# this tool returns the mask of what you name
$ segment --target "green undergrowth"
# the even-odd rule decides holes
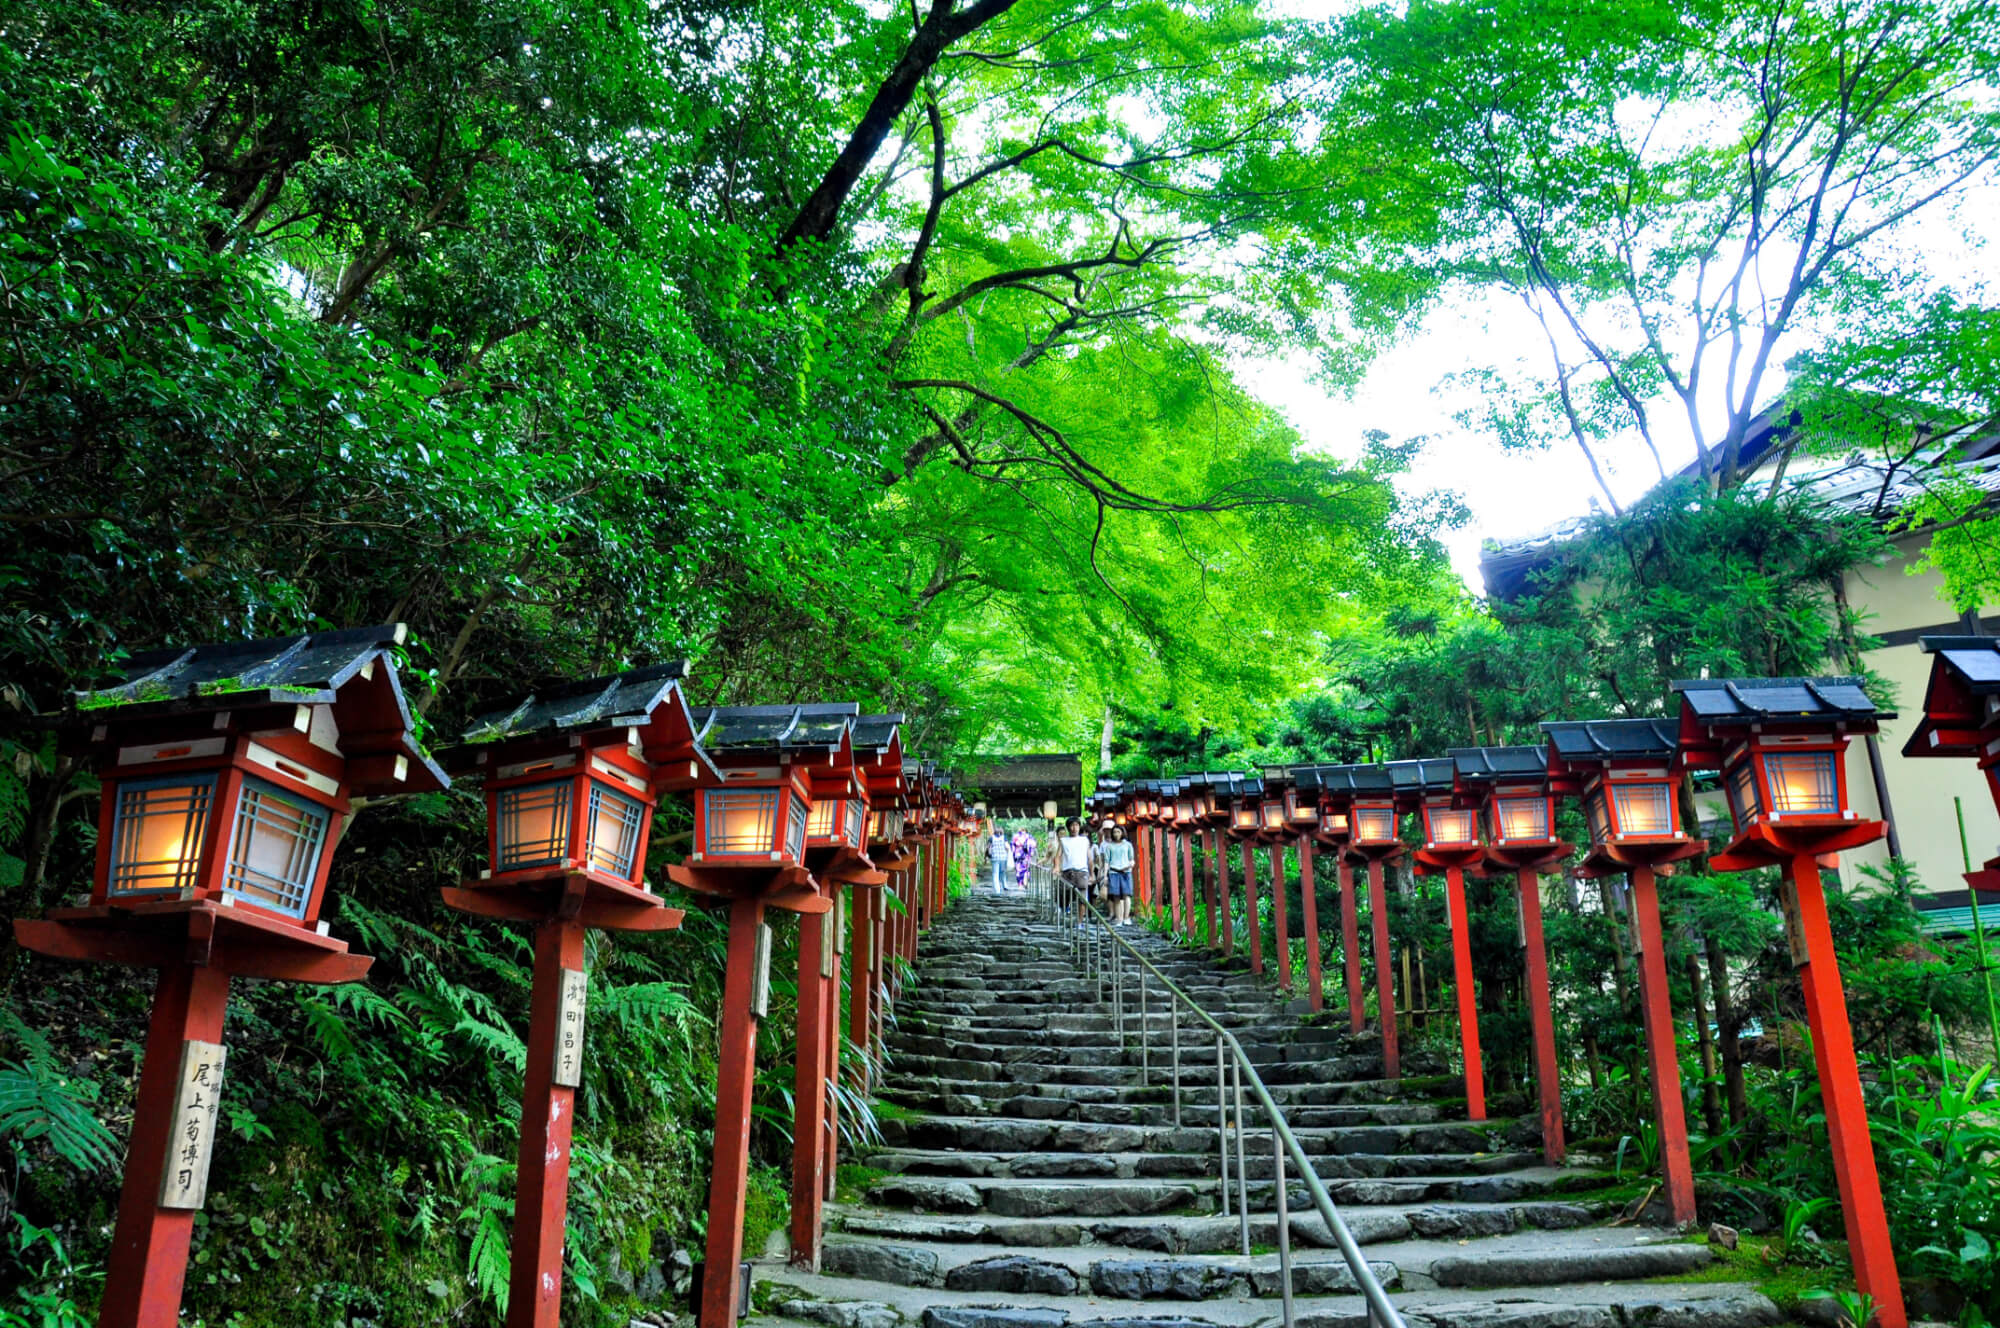
[[[1779,1241],[1774,1237],[1740,1234],[1738,1248],[1733,1250],[1717,1245],[1710,1246],[1716,1258],[1706,1266],[1686,1273],[1645,1279],[1648,1283],[1679,1284],[1750,1283],[1787,1313],[1817,1292],[1837,1290],[1849,1284],[1839,1242],[1829,1242],[1823,1247],[1835,1262],[1816,1266],[1782,1261]]]
[[[856,1163],[842,1163],[837,1167],[835,1194],[836,1201],[845,1204],[859,1204],[871,1188],[890,1176],[890,1172]]]

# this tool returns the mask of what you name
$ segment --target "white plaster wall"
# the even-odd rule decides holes
[[[1905,759],[1900,753],[1921,712],[1932,659],[1916,644],[1881,648],[1864,654],[1866,665],[1892,683],[1898,719],[1883,721],[1879,742],[1885,776],[1905,857],[1915,869],[1923,889],[1936,892],[1963,888],[1962,863],[1954,797],[1962,802],[1967,838],[1975,866],[2000,852],[2000,817],[1973,760],[1960,758]],[[1899,541],[1899,557],[1885,566],[1850,573],[1845,587],[1851,607],[1863,615],[1862,630],[1875,633],[1949,624],[1957,617],[1951,605],[1937,596],[1940,580],[1935,572],[1904,574],[1920,541]],[[1854,809],[1863,816],[1881,816],[1864,744],[1857,741],[1848,750],[1847,773]],[[1842,883],[1851,888],[1866,883],[1857,870],[1863,865],[1883,866],[1888,859],[1886,841],[1842,855]]]

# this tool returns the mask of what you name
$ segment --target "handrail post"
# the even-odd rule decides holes
[[[1150,1024],[1148,1010],[1147,987],[1146,974],[1142,970],[1139,981],[1139,1018],[1141,1027],[1142,1047],[1142,1088],[1150,1087]]]
[[[1240,1050],[1238,1059],[1231,1061],[1234,1101],[1236,1165],[1238,1188],[1238,1207],[1242,1254],[1247,1257],[1250,1253],[1251,1245],[1248,1211],[1248,1192],[1247,1188]]]
[[[1294,1328],[1295,1321],[1289,1232],[1287,1158],[1284,1140],[1274,1117],[1272,1131],[1275,1154],[1275,1210],[1277,1229],[1277,1242],[1284,1328]]]
[[[1216,1089],[1218,1121],[1220,1216],[1225,1219],[1230,1216],[1230,1192],[1229,1143],[1227,1097],[1227,1074],[1224,1041],[1219,1035],[1216,1040]]]

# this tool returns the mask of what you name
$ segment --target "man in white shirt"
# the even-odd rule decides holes
[[[1085,916],[1084,905],[1089,890],[1091,845],[1078,819],[1072,818],[1065,823],[1064,831],[1055,844],[1056,866],[1066,890],[1065,904],[1073,901],[1080,926]]]
[[[1110,828],[1109,839],[1102,848],[1107,870],[1107,896],[1111,909],[1113,921],[1119,925],[1129,925],[1133,892],[1132,873],[1135,860],[1135,850],[1133,844],[1126,840],[1124,828],[1114,823]]]

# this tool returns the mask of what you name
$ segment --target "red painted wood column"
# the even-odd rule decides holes
[[[1828,1130],[1836,1167],[1837,1186],[1858,1290],[1873,1298],[1879,1328],[1906,1328],[1907,1318],[1884,1209],[1841,978],[1829,926],[1818,864],[1812,855],[1796,855],[1790,863],[1791,883],[1808,960],[1800,969]]]
[[[1470,943],[1470,930],[1463,870],[1458,864],[1446,867],[1446,894],[1453,948],[1454,982],[1460,1029],[1468,1118],[1476,1122],[1486,1120],[1483,1070],[1478,1023],[1478,1009]]]
[[[1554,1166],[1563,1164],[1566,1153],[1561,1088],[1553,1026],[1550,985],[1543,932],[1539,876],[1533,868],[1523,867],[1517,873],[1525,956],[1525,963],[1545,1164]]]
[[[1214,883],[1215,862],[1218,856],[1218,832],[1212,829],[1204,831],[1202,837],[1204,850],[1202,895],[1203,913],[1206,929],[1207,943],[1211,949],[1219,949],[1221,944],[1216,915],[1216,891]]]
[[[1269,844],[1270,876],[1273,894],[1275,957],[1277,965],[1276,981],[1279,989],[1288,994],[1292,991],[1292,975],[1289,942],[1288,892],[1285,877],[1285,856],[1282,841]]]
[[[837,1006],[833,976],[831,933],[834,917],[830,913],[799,916],[797,1026],[795,1063],[792,1177],[791,1182],[790,1263],[818,1272],[823,1224],[824,1181],[828,1166],[826,1139],[833,1029],[827,1015],[829,1005]]]
[[[708,1210],[710,1214],[702,1295],[698,1311],[700,1328],[732,1328],[737,1323],[738,1270],[743,1258],[743,1223],[746,1194],[758,1020],[751,1007],[758,935],[766,906],[760,897],[731,900],[715,1113],[715,1149]]]
[[[845,911],[844,907],[829,917],[828,925],[834,929],[831,938],[831,960],[824,1014],[826,1049],[825,1083],[828,1087],[825,1127],[825,1157],[821,1193],[822,1202],[831,1201],[834,1196],[839,1144],[839,1104],[837,1095],[830,1090],[840,1082],[841,1060],[840,996],[845,946],[840,927]]]
[[[161,967],[156,985],[112,1245],[107,1260],[106,1289],[99,1320],[100,1328],[177,1328],[196,1208],[161,1208],[162,1179],[172,1161],[175,1100],[179,1089],[186,1045],[191,1042],[221,1043],[229,983],[228,974],[180,962]]]
[[[1189,830],[1180,839],[1180,853],[1188,882],[1188,888],[1182,894],[1182,931],[1191,941],[1194,936],[1194,908],[1198,894],[1203,891],[1194,873],[1194,838],[1200,834],[1200,830]]]
[[[855,887],[851,897],[852,956],[849,983],[849,1039],[857,1048],[855,1083],[865,1092],[871,1087],[872,1023],[871,1007],[875,980],[874,913],[879,907],[881,887]]]
[[[1170,934],[1182,931],[1183,887],[1181,864],[1181,850],[1178,835],[1170,829],[1166,831],[1168,863],[1170,875],[1169,892]]]
[[[1233,956],[1235,941],[1232,905],[1230,894],[1228,839],[1218,830],[1216,861],[1218,884],[1219,911],[1221,916],[1221,950],[1225,958]]]
[[[1318,1012],[1324,1009],[1323,973],[1317,910],[1313,840],[1308,836],[1300,836],[1298,840],[1301,868],[1302,926],[1306,947],[1307,994],[1311,1011]]]
[[[1391,951],[1383,860],[1375,858],[1368,862],[1371,919],[1374,947],[1379,1020],[1381,1027],[1385,1079],[1400,1079],[1399,1033],[1396,1022],[1393,962]]]
[[[1633,915],[1640,942],[1640,989],[1659,1143],[1671,1220],[1676,1226],[1695,1222],[1696,1207],[1673,1019],[1669,1003],[1667,977],[1654,868],[1637,865],[1630,870]]]
[[[1263,975],[1264,965],[1261,938],[1261,922],[1253,845],[1247,841],[1242,844],[1242,863],[1245,886],[1246,922],[1249,938],[1250,969],[1253,974]]]
[[[1352,865],[1342,853],[1338,858],[1337,881],[1341,899],[1344,983],[1349,1015],[1350,1031],[1357,1034],[1362,1032],[1365,1026],[1364,989],[1359,936],[1357,892]]]
[[[512,1237],[507,1321],[509,1328],[553,1328],[559,1321],[575,1088],[556,1083],[557,1040],[562,1036],[563,990],[567,973],[583,974],[584,925],[578,918],[555,918],[538,925],[520,1135],[517,1152],[517,1186]]]

